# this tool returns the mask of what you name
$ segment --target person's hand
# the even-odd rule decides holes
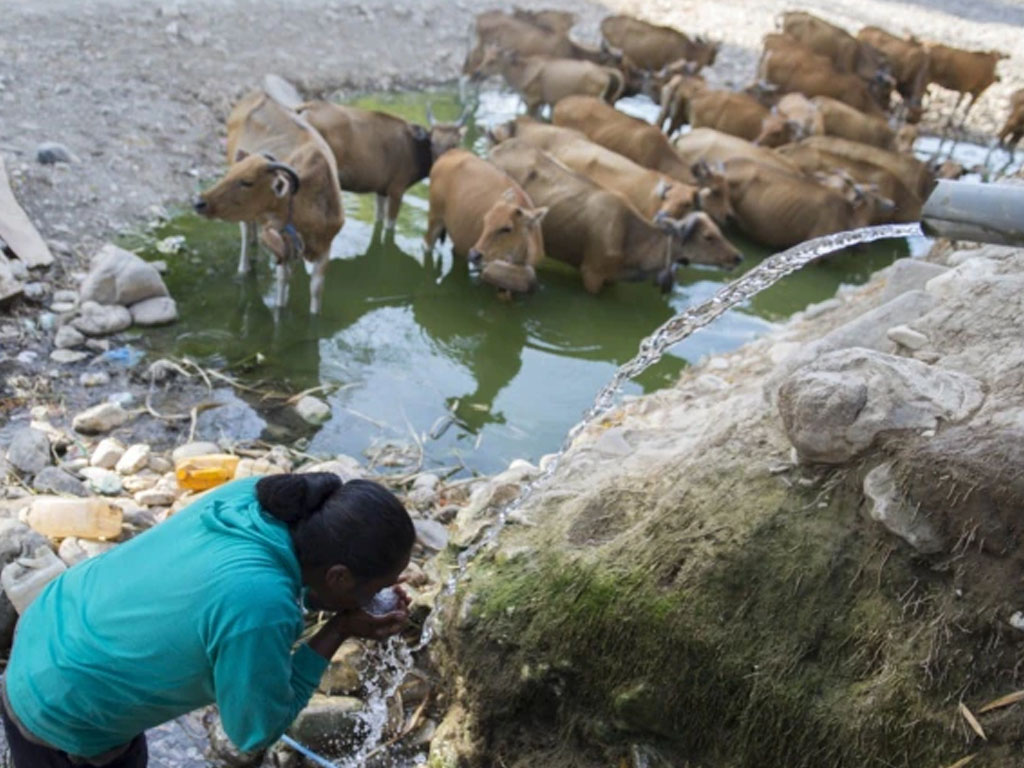
[[[408,623],[410,600],[401,587],[396,585],[394,589],[399,599],[399,607],[394,611],[378,616],[372,615],[361,609],[356,609],[338,612],[333,619],[337,627],[345,636],[379,640],[383,640],[402,631]]]

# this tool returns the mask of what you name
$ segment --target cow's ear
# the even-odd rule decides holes
[[[282,198],[289,194],[291,187],[291,181],[285,172],[278,172],[274,174],[271,186],[273,192],[278,198]]]
[[[243,160],[249,156],[249,152],[245,151],[244,149],[238,148],[235,153],[234,160],[235,163],[239,162]]]
[[[411,124],[411,130],[414,140],[421,141],[428,140],[430,136],[429,131],[423,126],[416,124]]]
[[[691,172],[694,176],[696,180],[701,181],[707,179],[710,175],[710,168],[705,160],[701,160],[694,163],[691,167]]]
[[[530,210],[521,210],[524,216],[524,220],[527,226],[534,227],[539,226],[543,219],[549,211],[548,207],[544,206]]]

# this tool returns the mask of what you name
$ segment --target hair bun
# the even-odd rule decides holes
[[[261,506],[269,513],[284,523],[293,524],[315,513],[332,494],[344,485],[338,475],[327,472],[311,473],[270,475],[259,480],[256,485],[256,495]]]

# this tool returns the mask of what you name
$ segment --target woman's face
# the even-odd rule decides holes
[[[396,583],[409,562],[408,554],[395,571],[384,576],[371,579],[362,580],[358,578],[345,565],[337,565],[308,575],[305,580],[317,602],[325,609],[334,611],[353,610],[367,603],[377,592]]]

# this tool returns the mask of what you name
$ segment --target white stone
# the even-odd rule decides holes
[[[95,467],[100,467],[106,469],[113,469],[123,454],[125,449],[122,443],[114,438],[105,438],[96,445],[90,458],[90,464]]]
[[[68,349],[55,349],[50,354],[50,360],[60,364],[71,364],[83,361],[89,357],[88,352],[79,351]]]
[[[106,335],[127,329],[131,324],[131,314],[126,308],[116,305],[102,305],[92,301],[85,301],[79,311],[79,315],[72,322],[75,328],[84,334],[92,336]]]
[[[203,455],[223,453],[221,449],[216,443],[201,441],[197,441],[182,445],[174,449],[172,453],[172,461],[176,463],[184,459]]]
[[[162,487],[158,486],[153,488],[141,491],[134,495],[135,501],[142,506],[149,507],[163,507],[172,505],[176,499],[176,494],[172,491]]]
[[[108,373],[104,371],[86,372],[81,374],[79,378],[79,383],[85,387],[91,387],[104,386],[110,383],[110,377]]]
[[[425,520],[417,519],[413,521],[416,532],[417,540],[425,547],[431,550],[440,551],[447,547],[449,537],[447,529],[441,524],[432,520]]]
[[[104,402],[90,408],[76,415],[73,420],[73,427],[76,431],[86,434],[95,434],[107,432],[126,423],[130,419],[130,414],[117,404]]]
[[[1009,620],[1010,625],[1016,629],[1024,632],[1024,612],[1018,611],[1012,614]]]
[[[346,482],[352,479],[358,479],[366,477],[366,472],[359,460],[344,454],[339,454],[333,459],[323,462],[319,462],[306,465],[299,469],[299,473],[314,472],[331,472],[338,475]]]
[[[138,256],[111,244],[106,244],[93,258],[89,274],[82,285],[80,293],[83,302],[92,301],[102,304],[117,304],[125,307],[155,296],[167,296],[168,292],[158,271]]]
[[[171,297],[153,297],[134,304],[129,308],[134,325],[151,326],[162,325],[178,320],[178,314],[176,302]]]
[[[924,334],[911,328],[906,325],[899,325],[890,328],[887,332],[887,337],[894,342],[910,350],[918,350],[928,344],[928,337]]]
[[[14,436],[8,448],[6,456],[9,463],[21,472],[28,474],[34,474],[40,471],[50,463],[50,442],[45,432],[30,427],[19,430]]]
[[[306,395],[299,400],[294,406],[296,411],[301,418],[312,425],[321,425],[330,419],[331,415],[331,408],[323,401],[310,395]]]
[[[71,325],[64,325],[59,328],[55,336],[55,346],[60,349],[69,349],[80,345],[85,342],[85,336]]]
[[[80,470],[80,474],[87,479],[90,489],[97,493],[105,495],[117,495],[121,493],[123,489],[121,478],[117,473],[109,469],[91,466]]]
[[[129,475],[138,472],[148,465],[151,451],[150,446],[146,444],[134,444],[127,449],[117,463],[115,468],[117,472],[123,475]]]
[[[884,272],[886,279],[881,298],[882,304],[908,291],[913,290],[922,290],[929,280],[946,272],[947,268],[933,263],[911,258],[904,258],[896,261],[888,268]]]
[[[925,518],[910,504],[901,495],[892,476],[892,462],[886,462],[869,471],[863,480],[863,490],[865,495],[872,503],[869,516],[909,544],[916,550],[925,554],[934,554],[943,550],[944,546],[941,538]]]

